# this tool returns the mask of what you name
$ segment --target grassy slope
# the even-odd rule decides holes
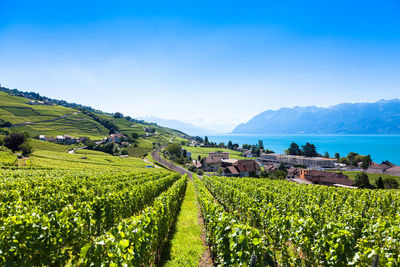
[[[204,157],[209,156],[207,155],[211,152],[221,151],[230,153],[229,154],[229,158],[236,159],[248,159],[246,158],[241,156],[242,153],[240,152],[227,149],[217,148],[212,148],[196,147],[184,146],[182,147],[188,151],[192,152],[192,157],[193,159],[197,159],[199,155],[203,158]]]
[[[141,160],[133,158],[123,158],[112,156],[108,154],[97,154],[87,153],[71,154],[64,152],[58,152],[42,150],[36,150],[30,157],[30,166],[34,168],[41,168],[64,169],[80,169],[84,170],[89,168],[102,170],[105,169],[119,169],[140,168],[144,168],[147,164]]]
[[[17,158],[18,157],[11,152],[11,151],[6,148],[2,146],[0,148],[0,167],[3,166],[8,166],[12,165],[16,162]]]
[[[183,266],[198,266],[199,259],[204,251],[204,247],[201,238],[201,229],[198,220],[198,216],[199,210],[196,204],[196,195],[193,182],[189,181],[188,184],[185,197],[183,201],[176,225],[176,231],[172,238],[171,242],[170,259],[166,262],[164,266],[174,266],[178,267]]]
[[[22,97],[11,96],[3,92],[0,92],[0,119],[4,121],[8,121],[14,124],[18,124],[28,122],[39,122],[41,123],[33,124],[11,128],[12,131],[24,131],[28,132],[33,136],[43,134],[49,136],[53,136],[65,134],[78,137],[81,136],[86,136],[95,139],[100,139],[108,134],[108,130],[88,116],[78,112],[73,109],[60,106],[32,105],[25,104],[30,100]],[[54,119],[66,115],[73,115],[67,118],[51,122],[41,122],[45,120]]]
[[[29,122],[40,122],[38,123],[10,128],[11,131],[20,132],[24,131],[29,132],[31,136],[35,136],[43,134],[47,136],[54,136],[66,134],[76,137],[86,136],[94,140],[98,140],[108,135],[108,130],[88,116],[77,111],[77,110],[60,106],[33,105],[25,104],[31,100],[21,97],[12,96],[0,91],[0,121],[8,121],[14,124]],[[140,136],[145,135],[143,127],[148,127],[155,128],[158,134],[150,137],[142,137],[137,140],[136,146],[128,149],[130,156],[142,157],[147,155],[153,148],[153,143],[167,144],[172,136],[177,135],[182,133],[178,131],[164,127],[153,125],[145,125],[138,123],[133,123],[123,118],[116,119],[107,114],[100,114],[99,117],[105,118],[113,121],[118,127],[120,132],[124,134],[136,133]],[[70,117],[50,122],[41,122],[40,121],[57,118],[66,115],[71,115]]]

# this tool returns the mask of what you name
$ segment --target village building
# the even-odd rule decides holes
[[[127,141],[127,137],[120,133],[115,133],[117,134],[110,134],[107,139],[108,142],[120,143],[126,141]]]
[[[300,177],[301,171],[303,169],[299,168],[291,167],[288,169],[287,170],[287,178],[291,179],[298,178]]]
[[[312,182],[313,184],[317,184],[335,186],[347,186],[349,187],[354,186],[354,181],[350,179],[345,175],[341,173],[331,172],[321,171],[315,170],[304,169],[300,170],[300,179],[301,179]]]
[[[311,157],[299,156],[279,154],[270,154],[262,153],[260,159],[262,162],[267,163],[282,163],[292,165],[303,165],[312,168],[331,168],[335,167],[335,163],[337,163],[337,159],[333,159],[318,157]]]
[[[367,170],[365,170],[366,173],[377,174],[382,174],[389,175],[400,176],[400,166],[398,166],[388,161],[385,161],[380,164],[374,163],[369,166]]]

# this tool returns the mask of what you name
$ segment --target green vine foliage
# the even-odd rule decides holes
[[[1,170],[0,175],[2,182],[0,186],[0,265],[21,266],[44,265],[63,265],[76,261],[79,256],[84,245],[103,235],[121,221],[136,215],[150,205],[179,179],[181,175],[163,171],[156,173],[146,173],[87,171],[75,171],[27,170],[19,171]]]
[[[165,192],[160,195],[154,202],[153,206],[146,208],[140,215],[122,221],[112,228],[105,234],[97,238],[92,242],[85,245],[81,250],[79,264],[86,266],[150,266],[154,265],[158,262],[158,258],[165,243],[168,239],[171,227],[174,223],[185,193],[187,178],[188,177],[184,176]]]
[[[286,266],[292,265],[317,266],[367,266],[372,264],[374,257],[378,254],[380,266],[400,266],[400,192],[392,190],[347,189],[313,185],[299,185],[284,181],[277,181],[247,178],[243,179],[222,177],[211,177],[203,176],[204,182],[211,193],[236,220],[258,230],[263,244],[271,252],[271,256],[274,260],[274,264]]]

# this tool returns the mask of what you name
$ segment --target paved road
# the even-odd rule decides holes
[[[154,151],[151,152],[154,161],[166,167],[183,175],[186,174],[187,174],[189,179],[191,179],[193,178],[193,174],[191,172],[164,159],[160,156],[160,152],[162,148],[161,146],[160,148],[158,148]]]
[[[76,111],[75,113],[67,115],[62,116],[52,119],[40,121],[31,122],[27,122],[18,124],[14,124],[9,127],[10,128],[21,126],[23,126],[33,124],[41,123],[46,122],[50,122],[59,120],[67,118],[73,115],[76,115],[77,113]]]
[[[82,146],[84,147],[81,147],[69,150],[68,153],[71,154],[75,154],[75,151],[78,150],[87,148],[87,146]]]

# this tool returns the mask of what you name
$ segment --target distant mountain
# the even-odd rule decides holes
[[[325,108],[313,106],[304,107],[284,108],[275,111],[271,110],[264,111],[251,119],[246,123],[239,125],[231,132],[237,134],[334,134],[400,134],[400,99],[394,99],[392,100],[381,100],[374,103],[344,103]]]
[[[174,120],[164,119],[153,116],[147,116],[143,117],[138,117],[135,119],[144,120],[150,122],[156,123],[161,126],[162,126],[179,130],[193,136],[197,135],[201,135],[209,133],[212,133],[212,131],[202,128],[190,123],[183,122],[178,120]]]

